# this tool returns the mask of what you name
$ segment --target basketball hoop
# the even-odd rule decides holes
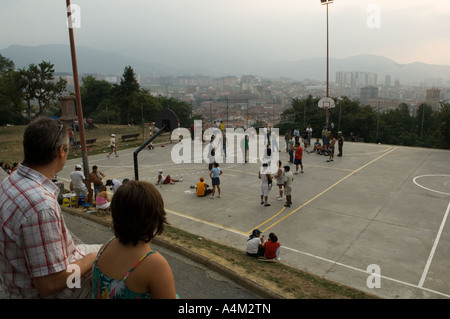
[[[335,103],[333,99],[331,98],[326,97],[321,99],[320,99],[318,103],[318,107],[321,108],[328,109],[333,108],[335,107]]]

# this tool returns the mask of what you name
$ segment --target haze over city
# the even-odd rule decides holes
[[[79,9],[75,27],[75,40],[77,45],[118,53],[147,62],[167,64],[176,67],[195,67],[209,69],[214,71],[230,69],[239,70],[244,74],[248,65],[282,61],[295,61],[303,59],[326,56],[326,7],[317,0],[301,1],[297,0],[267,1],[245,0],[210,1],[205,0],[105,1],[74,0],[70,2]],[[450,65],[450,43],[448,39],[450,4],[445,0],[430,1],[408,0],[386,1],[364,0],[335,0],[329,7],[330,57],[343,58],[360,54],[382,55],[401,64],[420,62],[431,64]],[[16,0],[1,0],[0,5],[0,50],[12,45],[36,46],[46,44],[69,44],[66,23],[66,2],[51,0],[34,1]]]

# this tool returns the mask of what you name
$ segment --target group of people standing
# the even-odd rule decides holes
[[[281,161],[279,159],[278,164],[278,168],[276,173],[272,174],[267,163],[264,163],[258,173],[258,177],[260,180],[261,205],[267,207],[272,205],[268,203],[268,199],[273,183],[275,179],[278,190],[277,200],[281,201],[284,193],[286,200],[284,206],[289,208],[292,204],[292,196],[291,198],[292,185],[294,178],[293,174],[290,170],[290,165],[283,166]]]

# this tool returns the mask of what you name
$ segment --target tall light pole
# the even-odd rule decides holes
[[[326,96],[328,99],[329,95],[329,45],[328,16],[328,5],[333,3],[333,0],[321,0],[321,4],[326,6],[326,24],[327,44],[327,51],[326,76]],[[329,108],[326,108],[326,123],[328,129],[329,117]]]
[[[76,106],[79,125],[80,139],[80,143],[82,155],[82,159],[84,172],[86,179],[85,183],[87,188],[89,191],[89,199],[84,203],[91,203],[92,199],[92,191],[89,172],[89,168],[87,150],[85,132],[80,91],[78,71],[74,37],[73,28],[74,28],[72,16],[72,9],[71,5],[70,0],[66,0],[67,17],[68,23],[69,35],[71,52],[73,72],[74,88],[75,86]]]

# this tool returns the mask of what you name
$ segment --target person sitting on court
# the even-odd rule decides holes
[[[280,260],[279,256],[279,252],[281,245],[278,241],[278,239],[275,233],[271,232],[268,239],[264,244],[264,255],[265,259],[278,262]]]
[[[182,181],[182,179],[174,179],[169,175],[165,176],[162,169],[161,168],[158,172],[158,177],[156,185],[163,184],[173,184],[176,182]]]
[[[320,154],[322,147],[320,142],[318,138],[317,137],[315,144],[314,142],[313,151],[312,149],[311,153],[314,152],[318,154]]]
[[[246,254],[249,256],[253,257],[257,257],[264,256],[264,235],[260,237],[261,233],[262,232],[258,229],[254,229],[249,237],[247,241],[246,250]]]
[[[197,191],[197,196],[199,197],[203,197],[212,192],[212,191],[213,190],[209,189],[209,185],[204,182],[204,178],[202,177],[200,177],[200,181],[198,182],[196,187]]]

